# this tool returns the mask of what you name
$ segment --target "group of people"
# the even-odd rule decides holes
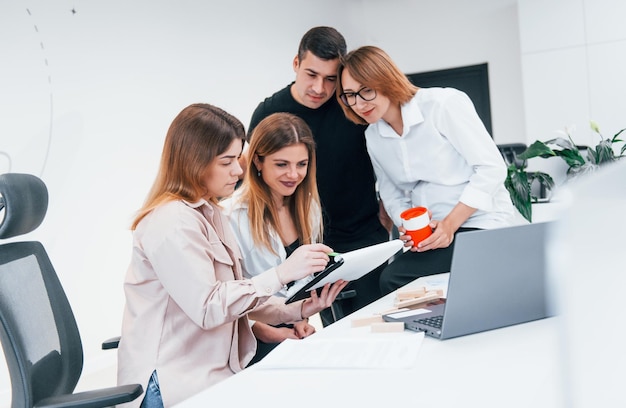
[[[514,221],[514,209],[504,185],[506,167],[497,147],[483,125],[467,95],[451,88],[419,88],[413,85],[382,49],[368,45],[348,52],[344,37],[332,27],[315,27],[304,34],[293,62],[295,81],[260,103],[254,112],[247,133],[238,119],[212,104],[194,104],[183,109],[173,121],[166,136],[159,171],[144,204],[133,221],[133,252],[124,285],[126,300],[118,358],[118,382],[144,384],[145,396],[133,404],[148,408],[170,406],[238,372],[263,357],[276,344],[288,338],[304,338],[316,331],[307,318],[319,312],[325,325],[333,321],[329,308],[342,291],[354,289],[356,296],[342,301],[347,314],[419,277],[449,271],[455,235],[468,230],[508,226]],[[408,249],[357,281],[328,284],[305,300],[286,304],[284,300],[327,266],[330,252],[345,252],[389,240],[393,224]],[[402,226],[400,212],[418,205],[430,209],[432,235],[419,243],[413,243]]]

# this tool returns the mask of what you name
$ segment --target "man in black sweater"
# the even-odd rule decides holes
[[[339,58],[346,54],[346,43],[344,37],[332,27],[313,27],[302,37],[298,52],[293,61],[293,68],[296,75],[295,81],[261,102],[253,113],[248,132],[248,138],[259,122],[270,114],[277,112],[289,112],[302,118],[312,130],[316,143],[317,169],[317,179],[324,220],[324,243],[341,253],[389,240],[389,232],[380,222],[379,211],[383,212],[383,220],[387,216],[378,202],[375,187],[375,175],[366,149],[364,134],[365,126],[352,123],[345,116],[335,97],[335,91]],[[351,284],[343,291],[356,290],[356,297],[340,300],[344,315],[350,313],[380,298],[379,277],[385,264]],[[327,309],[320,313],[323,325],[333,323],[332,313]]]

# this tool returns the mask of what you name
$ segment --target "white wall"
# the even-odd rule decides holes
[[[589,120],[598,122],[604,137],[611,137],[618,131],[626,126],[626,98],[626,77],[622,70],[626,62],[626,26],[623,22],[623,17],[626,13],[626,2],[619,0],[519,0],[519,23],[522,56],[525,122],[528,143],[537,140],[547,140],[557,136],[556,130],[562,130],[567,126],[575,126],[571,136],[577,144],[595,146],[600,139],[590,131]]]
[[[387,1],[365,0],[353,0],[354,5],[349,17],[351,23],[360,29],[353,47],[368,44],[378,45],[386,50],[404,72],[412,73],[488,62],[493,133],[496,143],[509,143],[525,140],[521,74],[521,65],[516,1],[512,0],[432,1],[399,0]]]
[[[349,48],[371,43],[385,48],[407,73],[489,62],[494,137],[498,143],[522,141],[526,138],[519,35],[515,0],[448,0],[435,2],[424,0],[319,0],[313,3],[305,0],[165,1],[161,0],[62,2],[41,0],[18,2],[0,0],[0,172],[29,172],[41,176],[50,190],[50,204],[46,221],[29,237],[45,243],[75,312],[84,343],[86,374],[115,362],[115,352],[98,350],[101,340],[119,333],[123,303],[122,283],[130,254],[129,221],[152,183],[168,124],[183,107],[194,102],[209,102],[222,107],[239,117],[246,126],[256,103],[293,79],[291,62],[302,34],[314,25],[335,25],[346,37]],[[10,387],[4,363],[0,360],[0,406],[8,406]]]

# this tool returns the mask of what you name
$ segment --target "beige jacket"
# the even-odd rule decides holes
[[[291,322],[301,319],[301,302],[284,305],[284,301],[272,295],[282,289],[275,268],[250,279],[243,279],[240,264],[241,254],[228,222],[218,206],[203,200],[197,203],[175,201],[159,206],[141,221],[134,232],[132,254],[124,285],[126,299],[118,357],[118,384],[140,383],[145,389],[152,371],[157,370],[162,395],[165,407],[171,406],[242,370],[255,354],[256,343],[248,322],[247,314],[253,310],[254,318],[270,323]],[[143,396],[125,406],[139,406]]]

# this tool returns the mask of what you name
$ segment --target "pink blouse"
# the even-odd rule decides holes
[[[196,203],[173,201],[157,207],[140,222],[134,232],[132,254],[124,285],[126,299],[118,357],[118,384],[140,383],[145,389],[152,371],[156,368],[165,407],[173,405],[242,370],[252,358],[257,344],[247,321],[249,312],[255,318],[269,323],[291,322],[301,320],[301,302],[285,305],[284,300],[271,296],[283,287],[274,268],[250,279],[243,279],[240,263],[241,254],[226,218],[215,204],[202,200]],[[124,406],[132,407],[141,405],[142,397]]]

